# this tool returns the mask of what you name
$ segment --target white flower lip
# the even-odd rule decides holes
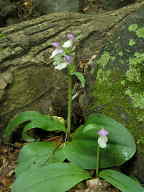
[[[61,54],[64,52],[63,49],[57,48],[51,53],[53,54],[49,57],[52,58],[56,56],[56,55]]]
[[[55,66],[54,68],[58,70],[61,70],[67,67],[68,63],[64,62],[66,63],[60,63],[60,64]]]
[[[108,139],[107,136],[100,136],[98,139],[98,144],[100,148],[106,148],[107,146]]]
[[[64,48],[68,48],[72,47],[73,43],[73,41],[72,40],[68,40],[65,42],[64,43],[62,46]]]

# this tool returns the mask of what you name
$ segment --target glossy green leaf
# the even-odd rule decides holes
[[[31,192],[63,192],[67,191],[74,186],[83,180],[90,178],[89,174],[85,171],[76,166],[71,163],[53,163],[46,166],[39,167],[35,168],[32,168],[24,172],[18,176],[15,182],[12,187],[12,192],[26,192],[24,191]]]
[[[63,147],[59,146],[53,142],[33,142],[35,143],[31,143],[24,145],[24,146],[21,150],[18,159],[18,164],[16,168],[16,176],[20,175],[23,172],[35,167],[40,167],[47,164],[55,162],[63,162],[65,159],[66,158],[62,148]]]
[[[84,169],[92,169],[96,168],[96,157],[97,141],[98,137],[97,132],[101,129],[103,128],[109,131],[107,148],[101,149],[100,150],[100,166],[101,168],[105,168],[114,166],[118,166],[122,164],[131,158],[134,154],[136,150],[136,146],[133,137],[128,130],[122,125],[116,121],[104,115],[96,114],[94,114],[89,117],[84,126],[82,126],[76,130],[76,131],[72,136],[72,141],[66,144],[65,148],[65,152],[68,159]]]
[[[105,171],[101,171],[99,175],[102,178],[117,188],[121,191],[124,192],[144,192],[144,188],[136,181],[126,175],[123,174],[117,171],[113,170],[103,170]]]
[[[63,123],[56,119],[51,116],[40,114],[39,112],[31,111],[27,111],[19,114],[13,119],[9,122],[7,127],[6,128],[4,132],[4,137],[6,141],[8,141],[13,132],[17,128],[22,124],[26,122],[28,122],[28,124],[24,127],[23,132],[24,139],[30,140],[33,138],[29,136],[28,137],[26,132],[31,129],[34,128],[40,128],[47,131],[64,131],[65,133],[65,128],[64,123]]]
[[[82,88],[86,87],[85,86],[85,79],[84,75],[80,72],[73,72],[72,75],[76,76],[79,81],[80,81]]]

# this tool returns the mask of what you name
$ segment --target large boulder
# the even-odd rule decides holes
[[[40,13],[46,14],[56,12],[71,11],[78,12],[80,7],[79,8],[80,4],[80,0],[72,0],[74,1],[68,0],[60,0],[62,1],[56,0],[42,0],[44,1],[37,0],[33,0],[33,9],[35,9],[39,10]]]
[[[26,20],[38,17],[42,15],[48,14],[51,13],[68,11],[73,12],[78,12],[87,4],[87,0],[53,0],[42,0],[44,1],[38,0],[25,0],[19,1],[13,0],[15,1],[6,0],[4,1],[0,1],[0,27],[3,26],[9,25],[21,22],[22,20]]]
[[[96,59],[96,64],[95,71],[90,73],[95,76],[96,80],[95,83],[90,82],[91,89],[89,94],[93,99],[89,104],[88,111],[94,111],[103,113],[108,115],[125,125],[131,132],[135,137],[136,142],[138,146],[138,153],[144,153],[144,14],[143,7],[132,14],[126,17],[123,22],[118,25],[116,30],[111,38],[109,38],[104,47],[101,51],[99,55]],[[139,165],[142,169],[144,161],[144,156],[142,161]],[[144,182],[144,176],[143,179]]]
[[[137,0],[100,0],[100,1],[105,9],[110,10],[116,9],[127,5],[135,2]]]

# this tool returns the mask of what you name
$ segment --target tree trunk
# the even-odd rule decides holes
[[[66,79],[63,72],[54,70],[52,64],[52,62],[49,57],[52,51],[51,43],[55,41],[61,41],[67,32],[80,33],[81,38],[78,50],[78,56],[80,60],[89,60],[92,56],[97,54],[104,44],[106,39],[110,38],[111,35],[120,22],[122,22],[125,18],[144,4],[144,3],[137,3],[127,7],[111,12],[95,15],[88,15],[76,13],[59,13],[46,15],[32,20],[23,22],[18,24],[3,28],[0,28],[0,110],[0,117],[3,123],[15,114],[21,111],[28,110],[36,110],[47,113],[60,115],[64,110],[66,103],[66,90],[67,86]],[[79,68],[84,67],[79,64]]]

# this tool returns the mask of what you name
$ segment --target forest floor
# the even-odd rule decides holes
[[[11,186],[15,179],[15,171],[17,159],[19,153],[21,148],[21,147],[25,144],[16,142],[16,143],[9,145],[1,145],[0,148],[0,192],[11,192]],[[79,184],[69,191],[70,192],[119,192],[119,190],[115,188],[111,185],[104,181],[97,178],[95,178]]]

